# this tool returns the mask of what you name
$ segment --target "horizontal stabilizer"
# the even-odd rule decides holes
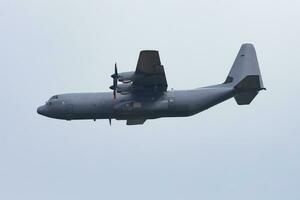
[[[252,91],[254,92],[247,92],[238,94],[234,96],[235,99],[238,105],[246,105],[250,104],[255,97],[258,93],[257,91]]]
[[[266,88],[261,87],[261,83],[258,75],[250,75],[246,77],[241,81],[234,87],[236,89],[237,93],[234,97],[238,105],[247,105],[251,103],[252,101],[256,96],[260,90],[264,90]]]
[[[242,91],[247,91],[254,90],[258,91],[264,89],[262,85],[261,84],[259,75],[248,75],[236,85],[235,84],[235,89]]]

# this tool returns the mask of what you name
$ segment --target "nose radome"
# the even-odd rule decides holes
[[[45,111],[44,106],[40,106],[39,108],[38,106],[37,112],[38,114],[43,115],[44,115],[44,109]]]

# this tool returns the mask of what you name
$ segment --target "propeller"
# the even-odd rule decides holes
[[[116,92],[118,79],[119,77],[117,67],[117,63],[115,63],[114,74],[111,75],[111,76],[113,79],[113,84],[114,85],[110,86],[110,89],[114,90],[113,91],[113,96],[115,100],[116,98]]]
[[[113,97],[114,101],[116,99],[116,95],[117,85],[119,77],[117,67],[117,63],[115,63],[114,70],[114,74],[111,75],[111,76],[113,79],[113,84],[114,85],[110,86],[110,89],[114,90],[113,91]],[[109,123],[111,127],[111,122],[112,120],[113,119],[109,118]],[[114,106],[114,103],[113,104]]]

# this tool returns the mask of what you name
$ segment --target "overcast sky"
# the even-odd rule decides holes
[[[73,1],[69,0],[0,0],[0,64],[1,118],[0,127],[0,199],[11,200],[67,200],[95,199],[116,200],[167,200],[229,199],[233,200],[300,199],[300,133],[299,129],[300,31],[300,0],[257,0],[245,1],[223,0],[189,1],[167,0],[128,0],[124,1],[108,0]],[[170,89],[188,89],[224,82],[241,44],[249,41],[255,45],[266,91],[261,92],[250,106],[238,106],[233,99],[227,101],[202,113],[189,118],[163,119],[148,121],[142,126],[127,127],[124,121],[115,121],[109,126],[108,120],[90,121],[63,121],[46,118],[36,114],[36,108],[54,94],[73,92],[86,92],[109,91],[114,62],[118,62],[120,72],[135,70],[139,51],[143,49],[158,49],[162,60]]]

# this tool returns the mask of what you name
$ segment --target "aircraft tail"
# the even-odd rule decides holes
[[[229,84],[235,88],[236,94],[234,97],[238,105],[245,105],[250,104],[252,100],[253,100],[260,90],[265,90],[263,84],[261,75],[258,63],[255,49],[252,44],[243,44],[240,49],[238,54],[228,75],[224,83],[225,84]]]

